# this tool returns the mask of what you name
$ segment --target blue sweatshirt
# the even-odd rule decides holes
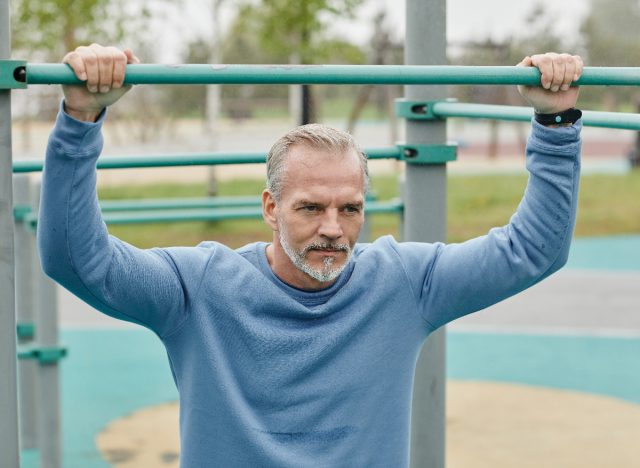
[[[254,243],[234,251],[214,241],[195,246],[141,250],[109,235],[101,217],[96,192],[96,161],[102,149],[101,119],[96,123],[79,123],[61,111],[48,145],[38,231],[41,259],[45,273],[97,309],[116,318],[139,323],[155,332],[166,348],[180,400],[181,467],[408,467],[410,408],[414,370],[420,348],[431,331],[459,317],[484,308],[529,287],[560,268],[566,262],[575,219],[579,175],[580,123],[568,128],[547,129],[534,122],[527,148],[527,167],[531,174],[524,198],[507,226],[491,230],[488,235],[459,244],[399,243],[387,236],[369,244],[357,244],[348,267],[331,287],[317,292],[301,291],[282,282],[270,269],[265,253],[266,243]]]

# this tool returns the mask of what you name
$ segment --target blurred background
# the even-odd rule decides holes
[[[450,392],[448,412],[448,466],[594,466],[636,466],[638,453],[633,441],[640,437],[640,294],[640,181],[638,132],[585,127],[583,131],[583,171],[576,236],[567,268],[527,292],[450,326],[447,369]],[[132,48],[144,63],[403,64],[404,0],[177,0],[12,0],[12,56],[32,62],[59,62],[67,50],[93,42]],[[220,151],[267,151],[274,140],[294,125],[315,120],[352,132],[365,148],[393,145],[403,138],[403,122],[394,116],[393,101],[404,94],[401,86],[138,86],[108,112],[104,155],[112,156]],[[100,315],[61,290],[59,298],[62,336],[71,353],[62,363],[64,466],[177,466],[176,392],[161,345],[150,333]],[[548,51],[579,53],[588,66],[640,66],[640,2],[635,0],[538,0],[515,2],[508,0],[448,0],[447,5],[447,62],[456,65],[514,65],[527,55]],[[527,180],[523,154],[530,124],[481,120],[448,119],[448,137],[458,143],[458,160],[448,165],[448,241],[457,242],[486,233],[491,227],[507,223],[520,199]],[[99,188],[101,199],[116,199],[258,195],[264,186],[263,165],[100,171]],[[257,240],[270,240],[271,234],[259,220],[109,226],[112,233],[140,247],[193,244],[214,239],[235,247]],[[35,86],[12,94],[14,159],[41,159],[62,96],[58,86]],[[639,112],[640,90],[636,87],[583,87],[578,105],[584,110]],[[450,86],[448,95],[463,102],[524,105],[514,86]],[[372,192],[380,201],[398,196],[403,167],[401,162],[372,161]],[[391,214],[372,217],[371,236],[401,233],[399,216]],[[36,466],[36,455],[26,453],[26,466]]]
[[[91,42],[131,47],[145,63],[399,64],[403,62],[404,2],[387,0],[321,0],[303,2],[264,0],[229,1],[101,0],[12,0],[13,57],[35,62],[59,62],[66,51]],[[230,85],[222,86],[139,86],[109,111],[105,155],[217,151],[266,151],[278,136],[295,124],[319,121],[353,132],[364,147],[392,145],[403,138],[403,124],[394,117],[393,101],[404,93],[401,86],[304,86]],[[450,0],[447,4],[448,62],[457,65],[515,65],[526,55],[547,51],[565,51],[582,55],[588,66],[634,66],[640,63],[640,4],[633,0],[568,0],[560,3],[548,0],[526,2]],[[459,161],[448,166],[453,173],[523,171],[522,158],[529,124],[481,120],[448,119],[449,138],[459,144]],[[59,86],[38,86],[14,95],[14,158],[41,158],[61,96]],[[638,164],[638,132],[589,128],[584,131],[584,172],[627,173]],[[238,177],[263,178],[262,166],[230,166],[214,168],[185,168],[180,170],[104,171],[99,175],[101,187],[133,181],[205,183],[207,194],[218,194],[220,182]],[[579,101],[582,109],[636,112],[640,103],[640,91],[634,87],[584,87]],[[464,102],[524,105],[514,86],[450,86],[449,96]],[[400,163],[374,162],[372,172],[395,176],[402,167]],[[640,216],[624,216],[619,232],[640,232]],[[578,233],[607,234],[600,215],[588,229],[579,224]],[[483,233],[487,224],[471,232],[461,232],[453,225],[451,240],[460,240]],[[620,187],[620,179],[613,179],[612,188]],[[622,185],[637,184],[635,177]]]

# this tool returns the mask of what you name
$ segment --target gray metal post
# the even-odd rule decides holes
[[[37,406],[38,410],[37,423],[37,434],[41,468],[61,468],[61,426],[59,376],[59,367],[58,360],[50,363],[40,363],[38,375],[39,381],[37,388]],[[36,304],[36,342],[40,348],[58,348],[58,326],[57,289],[55,283],[43,273],[38,259],[35,270]],[[36,204],[40,197],[41,182],[33,183],[33,193],[32,198]],[[35,249],[35,236],[32,236],[32,240]]]
[[[2,381],[0,387],[0,467],[19,467],[19,450],[17,388],[16,323],[15,314],[14,265],[13,201],[12,186],[11,106],[10,90],[0,90],[0,377]],[[0,60],[10,58],[11,50],[9,10],[9,0],[0,0]]]
[[[412,416],[411,466],[418,468],[445,468],[445,330],[439,330],[428,338],[417,364],[414,386]],[[446,164],[428,165],[407,164],[405,186],[404,236],[406,240],[430,242],[446,240]],[[446,0],[406,0],[406,28],[405,61],[409,65],[446,65]],[[406,120],[406,144],[446,144],[446,124],[442,122],[424,122]],[[405,95],[407,100],[433,100],[446,98],[446,86],[418,86],[410,85],[405,87]]]
[[[16,309],[19,328],[34,324],[34,290],[33,286],[35,261],[35,248],[34,237],[23,222],[15,222],[15,256],[17,260],[15,267],[16,295]],[[19,361],[19,417],[21,433],[21,449],[32,449],[37,447],[36,422],[36,388],[38,364],[35,360],[29,359]],[[14,177],[14,203],[16,207],[25,206],[31,206],[29,175],[19,174]],[[33,342],[33,336],[19,334],[17,342],[21,345],[27,345]]]

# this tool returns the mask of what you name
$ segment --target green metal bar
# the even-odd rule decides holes
[[[104,221],[110,225],[173,222],[234,220],[241,219],[256,219],[262,217],[262,206],[239,206],[231,208],[189,209],[160,209],[144,211],[131,210],[123,211],[108,211],[103,214]],[[383,213],[401,213],[405,207],[399,198],[387,201],[371,201],[366,203],[365,210],[366,214]],[[25,216],[25,221],[31,228],[35,228],[37,224],[37,215],[33,213]]]
[[[204,209],[172,210],[157,210],[146,212],[110,212],[104,213],[103,218],[106,223],[112,225],[123,224],[192,221],[210,221],[221,220],[254,219],[262,217],[262,206],[243,206],[245,207]],[[365,207],[365,211],[369,214],[376,213],[397,213],[402,212],[403,208],[402,202],[398,200],[378,202],[368,202]]]
[[[208,209],[226,208],[247,207],[262,207],[262,200],[260,196],[231,196],[225,197],[217,196],[215,197],[181,198],[126,199],[101,201],[100,206],[103,213],[118,211],[134,211],[167,210]],[[366,197],[367,203],[375,201],[377,197],[375,193],[369,192]],[[23,218],[29,213],[23,213]]]
[[[215,208],[226,208],[256,206],[261,206],[261,198],[253,196],[235,196],[231,197],[184,198],[133,199],[123,200],[112,200],[99,202],[102,213],[118,211],[134,211],[184,209]]]
[[[56,363],[67,356],[68,351],[66,347],[58,346],[49,347],[35,346],[31,346],[27,347],[20,347],[17,351],[17,359],[33,359],[44,365]]]
[[[21,323],[17,323],[16,328],[17,335],[18,339],[23,340],[32,340],[35,336],[35,324],[31,322],[25,322]]]
[[[153,155],[106,157],[99,159],[97,165],[98,169],[116,169],[187,166],[220,165],[266,163],[266,153],[262,152],[250,153],[198,153],[183,155]],[[365,152],[370,160],[381,159],[401,159],[400,150],[396,147],[386,147],[382,148],[366,149]],[[39,172],[43,169],[43,160],[20,160],[13,163],[13,173]]]
[[[537,69],[511,66],[374,65],[222,65],[192,64],[178,65],[136,64],[127,66],[125,84],[396,84],[507,85],[540,85],[540,75]],[[601,85],[634,86],[640,85],[640,67],[585,67],[583,74],[577,85]],[[70,68],[63,64],[39,64],[27,63],[26,68],[26,83],[31,84],[81,84]]]
[[[442,101],[432,104],[431,110],[435,116],[443,118],[459,117],[464,118],[480,118],[517,121],[530,121],[533,115],[533,109],[529,107],[491,105],[462,103]],[[588,126],[631,130],[640,130],[640,114],[591,111],[583,111],[583,125]]]

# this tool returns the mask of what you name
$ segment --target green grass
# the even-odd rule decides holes
[[[451,176],[448,180],[448,242],[458,242],[484,234],[492,227],[506,224],[520,201],[526,182],[526,175],[475,175],[471,176]],[[592,236],[640,233],[640,171],[636,170],[627,174],[615,175],[586,175],[582,177],[578,218],[576,236]],[[271,233],[261,220],[244,220],[240,221],[167,223],[119,226],[110,226],[111,233],[135,245],[142,247],[180,245],[193,245],[205,240],[216,240],[235,248],[252,241],[271,239]],[[155,184],[151,185],[133,185],[104,188],[100,190],[100,198],[105,199],[188,197],[205,196],[205,184]],[[260,195],[264,185],[261,180],[250,179],[219,182],[219,195]],[[399,236],[399,217],[394,215],[376,215],[372,217],[373,238],[386,234]],[[381,201],[398,196],[397,176],[373,177],[372,190]]]

